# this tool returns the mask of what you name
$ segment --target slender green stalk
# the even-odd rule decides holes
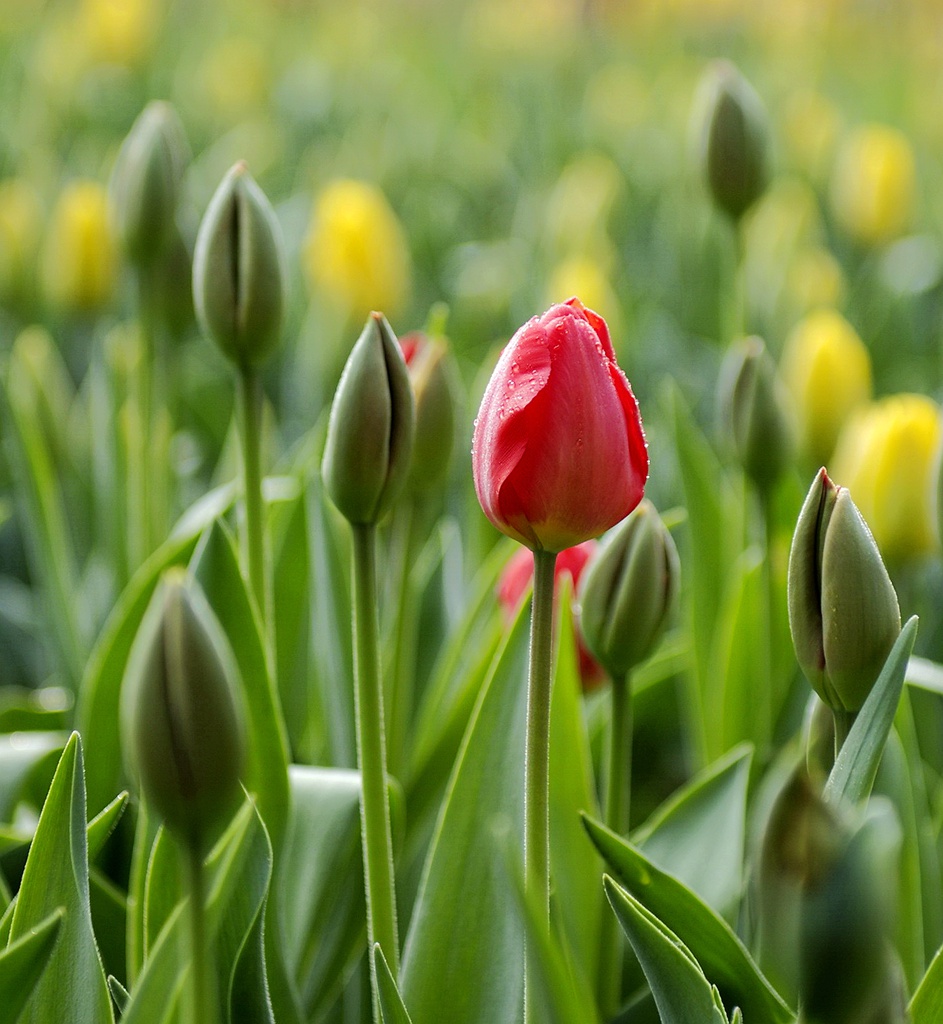
[[[361,821],[367,909],[368,949],[379,941],[394,977],[398,975],[399,951],[394,884],[392,841],[387,781],[382,689],[379,670],[376,569],[376,524],[352,524],[353,542],[353,630],[356,724],[358,760],[362,780]],[[374,1023],[381,1024],[374,964],[370,956]]]
[[[727,340],[728,345],[747,335],[746,297],[746,272],[745,249],[742,224],[740,219],[732,219],[731,223],[734,245],[734,268],[733,283],[731,294],[729,335]]]
[[[267,636],[271,623],[269,589],[265,566],[264,508],[262,490],[261,457],[261,427],[263,407],[263,393],[261,379],[256,369],[244,365],[238,372],[239,421],[242,446],[245,513],[243,542],[249,571],[249,583],[256,600],[265,627],[263,631]]]
[[[184,854],[189,895],[191,991],[191,1019],[194,1024],[215,1024],[218,1020],[217,1006],[211,989],[212,973],[211,951],[207,941],[205,903],[206,899],[204,866],[202,857],[196,849],[187,849]]]
[[[776,620],[778,605],[774,564],[775,513],[771,493],[760,490],[759,498],[763,514],[765,551],[763,570],[766,598],[766,618],[765,627],[767,670],[767,682],[765,698],[760,702],[760,713],[765,716],[758,754],[763,760],[772,748],[773,734],[775,724],[774,715],[779,705],[780,694],[776,674],[780,659],[776,639]]]
[[[612,701],[605,794],[605,824],[617,834],[626,835],[629,830],[631,787],[632,713],[631,682],[629,674],[612,678],[611,695]],[[615,1015],[619,1007],[621,988],[623,949],[622,932],[614,915],[606,906],[601,922],[599,968],[597,992],[600,1007],[606,1019]]]
[[[398,550],[396,615],[394,627],[392,669],[387,693],[389,693],[387,730],[389,761],[389,769],[394,776],[401,778],[405,759],[406,735],[414,700],[415,633],[415,603],[411,585],[411,576],[418,533],[418,509],[413,501],[405,500],[397,511],[397,546]]]
[[[856,713],[844,710],[832,709],[834,724],[834,743],[835,757],[837,757],[857,717]]]
[[[530,662],[528,685],[525,760],[525,889],[528,894],[537,894],[549,927],[550,899],[549,776],[549,746],[552,670],[552,623],[554,576],[556,553],[539,550],[534,553],[534,589],[531,619]],[[525,957],[525,1024],[537,1024],[529,964],[532,953],[528,948]]]

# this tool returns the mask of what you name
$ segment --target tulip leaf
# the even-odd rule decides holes
[[[413,1024],[407,1011],[386,959],[379,944],[375,944],[373,950],[378,989],[380,1007],[383,1024]]]
[[[527,615],[520,615],[501,649],[478,700],[454,768],[431,843],[404,950],[400,981],[414,1024],[439,1024],[444,1007],[448,1007],[450,1024],[479,1024],[484,1021],[512,1021],[518,1018],[523,995],[523,937],[518,913],[506,901],[508,881],[495,852],[495,829],[521,836],[523,829],[523,789],[526,677],[528,646]]]
[[[663,1024],[727,1024],[728,1018],[696,959],[678,937],[645,907],[609,877],[604,876],[605,890],[614,911],[639,960],[650,986]]]
[[[87,856],[90,863],[94,861],[117,826],[127,807],[130,795],[125,791],[120,794],[88,823],[87,838]]]
[[[25,797],[27,790],[32,790],[31,782],[36,781],[43,794],[47,791],[49,782],[68,735],[60,732],[27,732],[14,736],[0,735],[0,821],[10,822],[16,804]],[[42,779],[35,779],[36,773],[41,775]],[[51,769],[46,768],[51,760]]]
[[[910,656],[906,671],[906,680],[907,684],[936,694],[943,695],[943,664],[919,656]]]
[[[943,946],[936,953],[912,997],[909,1007],[910,1021],[914,1024],[938,1024],[943,1018]]]
[[[633,844],[662,870],[672,875],[693,891],[719,914],[729,919],[735,915],[744,886],[743,869],[745,842],[747,795],[753,747],[743,743],[701,773],[669,799],[632,837]]]
[[[61,932],[65,914],[64,907],[56,909],[34,927],[0,952],[0,1004],[3,1008],[4,1018],[10,1024],[16,1024],[32,993],[48,964]]]
[[[82,744],[75,732],[65,747],[37,824],[12,917],[9,942],[16,942],[61,906],[65,912],[60,937],[51,957],[49,970],[44,973],[25,1007],[23,1020],[29,1024],[42,1024],[54,1020],[59,1024],[105,1024],[113,1019],[111,1000],[93,931],[89,899],[87,848],[87,827]]]
[[[916,638],[917,620],[915,615],[904,626],[838,754],[825,787],[824,795],[828,801],[857,803],[866,799],[871,790],[897,709],[909,658]]]
[[[94,806],[104,806],[121,787],[122,759],[119,718],[120,691],[130,650],[161,573],[169,566],[186,563],[196,543],[196,536],[189,535],[169,540],[142,565],[132,578],[109,617],[88,661],[78,694],[76,716],[79,730],[89,751],[86,767],[86,781],[89,802]]]
[[[785,1024],[792,1023],[794,1016],[759,970],[746,948],[727,923],[679,880],[663,871],[637,848],[596,821],[584,817],[584,822],[589,834],[621,884],[669,929],[685,942],[707,975],[724,995],[726,1005],[741,1007],[746,1018]]]

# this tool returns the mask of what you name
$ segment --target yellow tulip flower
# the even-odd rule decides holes
[[[811,313],[794,328],[785,345],[781,370],[784,381],[795,402],[798,423],[800,449],[811,464],[822,465],[828,462],[844,424],[852,412],[870,399],[872,384],[870,354],[858,334],[845,318],[833,309],[820,309]]]
[[[314,287],[349,313],[355,321],[373,310],[379,310],[393,316],[405,306],[410,291],[411,263],[404,230],[382,192],[373,185],[362,181],[339,179],[328,184],[317,199],[311,227],[304,250],[307,273]]]
[[[81,10],[80,24],[91,58],[96,61],[126,66],[135,66],[150,52],[158,26],[158,6],[154,0],[84,0]]]
[[[578,295],[583,304],[601,315],[608,321],[614,337],[618,338],[621,326],[621,309],[601,262],[588,256],[577,255],[565,259],[554,268],[550,276],[546,298],[548,304],[561,302]]]
[[[885,559],[898,562],[935,551],[939,545],[935,512],[935,485],[941,437],[940,409],[929,397],[916,394],[896,394],[880,400],[849,421],[839,443],[834,460],[834,478],[849,489],[862,514],[871,527],[876,541]]]

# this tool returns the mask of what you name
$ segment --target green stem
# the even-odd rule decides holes
[[[745,248],[742,224],[740,219],[731,219],[734,244],[734,273],[731,299],[730,330],[727,344],[732,344],[747,334]]]
[[[611,691],[612,701],[605,797],[605,823],[613,832],[627,836],[629,829],[631,786],[632,708],[630,675],[613,676]],[[618,1012],[621,991],[623,948],[622,932],[615,915],[606,906],[601,920],[599,970],[597,991],[600,1008],[606,1020]]]
[[[152,405],[153,333],[150,312],[151,308],[150,289],[146,271],[140,270],[137,275],[138,355],[130,390],[128,429],[128,523],[127,527],[130,575],[140,566],[151,552],[151,477],[153,463],[151,448],[152,426]]]
[[[835,743],[835,756],[837,759],[838,754],[848,735],[857,717],[857,713],[840,709],[832,709],[834,723]]]
[[[534,589],[531,619],[530,662],[528,683],[525,757],[525,890],[528,895],[535,894],[549,926],[550,901],[549,774],[549,746],[552,670],[552,624],[554,577],[556,553],[539,550],[534,553]],[[533,1000],[529,961],[532,954],[528,948],[525,957],[525,1024],[536,1024],[536,1010]]]
[[[207,940],[205,903],[206,899],[204,866],[202,857],[196,849],[187,849],[184,854],[190,902],[191,1006],[193,1024],[215,1024],[218,1019],[217,1008],[211,992],[212,970],[210,949]]]
[[[763,732],[760,741],[762,746],[758,753],[762,762],[772,748],[775,714],[779,707],[780,694],[776,674],[780,660],[776,640],[776,617],[778,609],[776,582],[773,564],[775,529],[775,512],[771,493],[760,490],[759,496],[764,522],[765,555],[763,568],[766,597],[766,620],[765,624],[767,667],[767,691],[761,703],[760,713],[764,715]]]
[[[376,524],[353,524],[353,630],[356,722],[358,761],[362,779],[361,822],[366,889],[368,949],[379,942],[395,978],[398,974],[399,952],[394,884],[392,840],[385,757],[385,738],[382,691],[379,668],[376,569]],[[374,1024],[380,1023],[376,976],[371,955],[371,981]]]
[[[411,590],[411,577],[419,516],[414,502],[407,500],[401,503],[397,516],[398,563],[396,613],[391,677],[388,689],[388,716],[389,770],[395,777],[401,777],[404,766],[407,732],[414,699],[415,635],[415,604]]]
[[[269,590],[265,567],[264,507],[262,489],[261,458],[261,427],[263,407],[263,390],[260,376],[254,368],[246,366],[241,368],[238,374],[238,386],[240,411],[239,420],[241,435],[243,463],[243,486],[245,507],[244,534],[244,546],[249,572],[249,582],[263,622],[263,634],[267,636],[271,623]]]

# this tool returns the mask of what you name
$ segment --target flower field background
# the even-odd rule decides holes
[[[2,0],[0,41],[0,1020],[33,1024],[423,1024],[940,1023],[943,1018],[943,575],[940,516],[943,367],[943,16],[934,3],[537,0],[503,3],[84,0]]]

